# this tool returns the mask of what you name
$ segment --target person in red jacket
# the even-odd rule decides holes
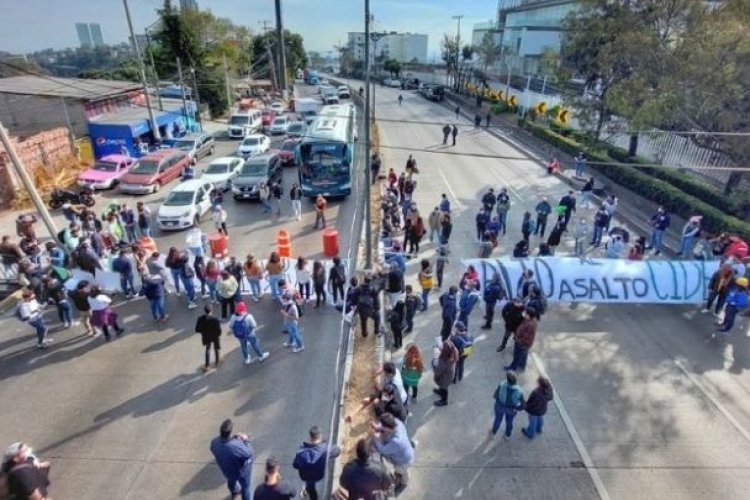
[[[529,352],[534,343],[536,334],[539,316],[537,310],[531,307],[527,307],[524,312],[524,319],[520,326],[516,329],[515,337],[513,359],[510,365],[503,368],[506,370],[521,371],[525,370]]]

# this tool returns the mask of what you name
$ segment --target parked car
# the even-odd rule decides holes
[[[216,189],[221,189],[225,191],[231,188],[233,178],[238,174],[244,162],[242,158],[234,157],[223,157],[212,161],[201,174],[200,179],[212,183]]]
[[[215,149],[215,142],[213,136],[208,133],[201,133],[186,136],[176,140],[173,147],[186,153],[190,158],[191,164],[196,164],[198,160],[213,153]]]
[[[397,79],[395,79],[387,78],[383,80],[383,85],[387,87],[396,88],[401,88],[401,81]]]
[[[259,187],[260,183],[268,184],[277,182],[281,183],[283,174],[281,161],[277,153],[267,153],[248,159],[243,165],[238,175],[234,180],[231,190],[235,200],[246,199],[259,199]]]
[[[211,207],[210,195],[214,188],[213,184],[202,179],[194,179],[180,183],[169,193],[157,212],[156,219],[158,227],[163,230],[176,230],[188,228],[200,223],[202,217]]]
[[[286,109],[286,105],[283,102],[279,101],[275,101],[270,104],[270,108],[274,111],[275,111],[277,115],[280,115],[284,113]]]
[[[430,89],[434,86],[436,86],[434,84],[426,83],[421,83],[418,88],[417,91],[418,93],[423,95],[426,96]]]
[[[418,89],[420,86],[420,80],[417,78],[410,78],[402,82],[402,88],[404,89],[411,90]]]
[[[425,96],[427,99],[438,102],[443,101],[445,97],[445,87],[438,85],[436,85],[429,88],[426,93]]]
[[[262,130],[266,130],[270,126],[277,115],[276,111],[269,109],[263,109],[261,112],[261,119],[262,121],[261,126]]]
[[[82,187],[87,187],[93,190],[102,189],[112,189],[126,173],[137,163],[137,159],[122,155],[116,154],[104,156],[100,159],[95,161],[94,166],[80,173],[77,180],[77,184]]]
[[[268,151],[270,148],[271,141],[268,137],[262,134],[251,134],[242,140],[238,148],[238,156],[245,158],[256,156]]]
[[[291,138],[284,141],[281,145],[279,150],[278,155],[283,165],[287,166],[290,165],[295,165],[296,163],[295,155],[296,149],[300,142],[300,138]]]
[[[120,179],[119,190],[124,193],[139,194],[155,193],[163,186],[174,179],[178,178],[190,165],[190,157],[182,151],[174,149],[166,149],[153,152],[139,160],[138,164],[131,168],[129,172]]]
[[[294,122],[290,122],[287,127],[286,131],[287,137],[301,137],[305,134],[307,127],[305,123],[300,121],[296,121]]]
[[[350,91],[348,87],[344,85],[342,85],[338,87],[338,97],[341,99],[347,99],[351,97]]]
[[[280,116],[277,116],[269,128],[269,133],[272,135],[285,134],[290,121],[288,117],[284,115]]]

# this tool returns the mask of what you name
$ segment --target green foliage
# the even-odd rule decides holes
[[[501,47],[497,42],[497,35],[492,32],[486,32],[483,37],[479,45],[474,48],[482,63],[483,70],[485,71],[497,61],[501,54]]]
[[[491,105],[489,109],[492,114],[499,114],[504,113],[512,111],[511,110],[507,103],[503,101],[501,101],[496,104]]]
[[[384,63],[383,68],[386,72],[387,70],[391,75],[395,75],[398,79],[402,68],[400,62],[394,59],[387,59]]]
[[[715,201],[715,197],[700,199],[694,195],[686,193],[672,183],[675,179],[674,173],[663,169],[648,169],[659,171],[659,179],[650,175],[641,168],[607,165],[614,160],[605,152],[585,146],[571,138],[557,133],[543,126],[536,125],[525,120],[519,120],[519,125],[535,136],[551,144],[569,155],[573,156],[584,150],[587,158],[587,165],[626,188],[652,201],[664,206],[671,212],[686,218],[699,214],[703,216],[703,224],[711,233],[729,232],[750,239],[750,224],[723,212],[718,208],[709,204],[708,200]]]
[[[271,79],[271,66],[268,60],[268,48],[270,48],[276,66],[278,55],[278,38],[275,31],[269,31],[261,35],[255,37],[253,47],[253,60],[257,62],[253,69],[255,78],[266,78]],[[301,35],[284,30],[284,41],[286,62],[288,71],[292,74],[296,73],[297,69],[305,69],[308,65],[308,57],[305,51],[303,38]]]
[[[219,68],[214,68],[204,67],[195,71],[198,82],[198,89],[201,105],[207,105],[212,116],[220,116],[225,113],[229,105],[225,88],[225,82],[223,69]]]

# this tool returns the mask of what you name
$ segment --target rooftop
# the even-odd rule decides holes
[[[100,124],[114,124],[129,125],[140,120],[149,120],[148,109],[144,106],[134,105],[129,108],[122,108],[110,113],[105,113],[90,120],[91,123]],[[156,118],[162,115],[173,114],[182,115],[182,104],[181,100],[171,99],[162,99],[163,111],[159,110],[157,104],[152,102]],[[188,102],[189,108],[192,102]]]
[[[86,100],[97,100],[115,96],[142,89],[141,84],[134,82],[128,82],[108,80],[65,78],[48,76],[25,75],[6,78],[0,78],[0,93],[57,97]]]

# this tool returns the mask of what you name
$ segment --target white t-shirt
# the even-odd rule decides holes
[[[395,374],[391,382],[395,385],[399,392],[399,395],[402,403],[405,404],[407,400],[408,396],[404,386],[400,370],[396,369]],[[385,381],[385,375],[384,378]]]
[[[297,282],[301,284],[306,284],[311,282],[311,272],[308,265],[306,265],[302,270],[295,266]]]
[[[106,309],[111,303],[111,298],[103,294],[101,294],[95,297],[88,297],[88,301],[92,311],[97,311]]]
[[[18,309],[19,314],[22,319],[34,320],[38,317],[41,311],[41,307],[37,300],[24,301],[19,302]]]

